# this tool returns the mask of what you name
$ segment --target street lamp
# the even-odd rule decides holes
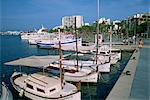
[[[128,17],[126,24],[128,24],[126,26],[126,30],[127,38],[126,36],[127,40],[128,46],[129,44],[129,29],[130,27],[129,22],[130,18]]]
[[[134,17],[134,24],[135,22],[134,27],[134,38],[133,39],[135,44],[136,44],[136,40],[137,30],[137,26],[138,14],[134,15],[133,19]]]
[[[98,48],[99,44],[98,39],[99,41],[98,37],[99,39],[99,0],[97,0],[97,15],[98,13],[97,20],[97,37],[96,41],[97,39],[96,43],[97,41],[96,46],[96,65],[98,61],[97,62],[98,56]]]

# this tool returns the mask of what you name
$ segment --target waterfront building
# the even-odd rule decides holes
[[[150,25],[149,27],[148,23],[150,20],[150,12],[145,13],[137,14],[136,14],[128,17],[128,19],[129,27],[134,29],[133,32],[135,36],[136,34],[140,36],[144,36],[149,37],[150,35]],[[139,26],[143,28],[141,31],[139,28]],[[145,28],[141,26],[145,25]]]
[[[110,25],[110,19],[107,19],[103,17],[99,19],[98,23],[101,24]]]
[[[121,27],[120,28],[121,21],[117,20],[113,21],[113,27],[114,25],[113,30],[115,30],[116,31],[120,29]]]
[[[76,27],[78,28],[84,25],[83,18],[83,16],[78,15],[78,16],[64,16],[62,19],[62,25],[64,28],[68,27],[66,28],[71,28],[69,27],[74,28],[75,22],[75,17],[76,17]]]
[[[141,14],[136,14],[134,15],[129,17],[129,19],[134,21],[136,18],[137,22],[138,26],[139,25],[147,21],[150,21],[150,12]]]

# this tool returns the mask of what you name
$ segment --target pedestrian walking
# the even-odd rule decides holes
[[[139,48],[142,48],[144,43],[142,39],[140,39],[139,42]]]
[[[132,38],[133,42],[133,44],[136,44],[136,39],[135,34]]]

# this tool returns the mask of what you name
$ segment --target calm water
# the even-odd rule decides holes
[[[9,61],[14,60],[19,58],[24,57],[35,55],[48,55],[48,54],[52,55],[56,55],[58,54],[58,50],[54,50],[40,49],[33,45],[29,45],[26,41],[21,40],[20,36],[10,36],[2,35],[4,36],[0,36],[0,48],[1,46],[0,53],[0,74],[1,76],[0,81],[4,81],[12,92],[15,100],[20,100],[24,99],[27,100],[27,98],[23,97],[24,98],[19,97],[17,92],[15,91],[10,83],[10,77],[15,69],[19,71],[19,69],[18,67],[10,66],[5,66],[4,63]],[[90,84],[86,83],[82,84],[81,89],[82,95],[82,99],[85,100],[101,100],[105,99],[110,91],[114,85],[118,78],[128,61],[132,53],[133,52],[123,52],[122,55],[122,60],[116,64],[111,66],[111,72],[109,73],[102,73],[102,76],[97,84]],[[30,73],[36,72],[40,70],[39,69],[23,67],[23,72]],[[66,53],[68,52],[64,52],[62,53]]]

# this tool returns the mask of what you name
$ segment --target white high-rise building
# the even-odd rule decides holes
[[[84,25],[83,18],[83,16],[81,16],[66,16],[62,18],[62,25],[64,28],[67,27],[69,28],[70,27],[74,28],[75,24],[75,17],[76,17],[76,27],[78,28]]]

